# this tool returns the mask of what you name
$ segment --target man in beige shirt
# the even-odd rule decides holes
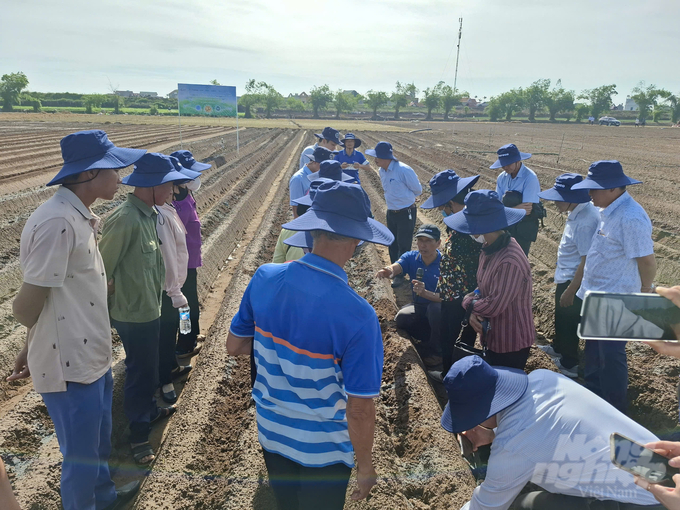
[[[7,380],[15,380],[32,375],[35,390],[41,394],[53,422],[63,457],[61,481],[62,504],[65,510],[93,510],[119,508],[137,492],[140,483],[132,482],[117,491],[109,473],[108,460],[111,449],[111,413],[113,384],[111,369],[111,334],[107,304],[107,279],[96,239],[99,220],[89,208],[96,199],[112,200],[120,182],[118,171],[139,159],[147,151],[115,147],[102,130],[76,132],[62,139],[61,146],[65,164],[48,186],[61,184],[53,196],[35,210],[26,222],[21,236],[20,260],[25,280],[13,304],[14,317],[28,328],[27,343],[17,359],[14,372]]]

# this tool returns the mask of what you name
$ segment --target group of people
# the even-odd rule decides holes
[[[383,350],[381,326],[374,308],[351,287],[343,267],[367,242],[388,246],[390,264],[376,273],[398,287],[410,279],[414,303],[400,310],[395,322],[420,340],[429,377],[443,384],[449,397],[440,425],[476,449],[491,444],[486,477],[464,509],[617,509],[656,508],[655,496],[669,508],[680,508],[678,491],[649,486],[609,463],[609,435],[616,431],[673,457],[680,453],[676,443],[665,443],[626,416],[627,367],[624,342],[586,342],[584,387],[577,383],[579,356],[577,331],[580,303],[586,291],[651,292],[656,268],[650,219],[625,188],[640,182],[626,176],[617,160],[593,162],[587,176],[562,174],[551,189],[541,191],[537,175],[523,163],[532,156],[511,144],[501,147],[492,168],[502,168],[495,190],[474,189],[480,176],[461,177],[452,169],[437,173],[429,182],[430,196],[419,208],[441,210],[447,236],[433,223],[422,224],[415,233],[417,251],[412,248],[421,185],[413,169],[397,159],[389,142],[380,142],[367,152],[378,168],[387,206],[387,226],[374,219],[370,199],[361,185],[362,172],[375,171],[358,149],[362,140],[329,127],[317,134],[318,144],[305,148],[289,187],[293,219],[282,226],[273,262],[256,269],[228,331],[226,346],[230,355],[250,357],[259,442],[279,509],[343,509],[351,471],[356,466],[357,484],[352,500],[365,499],[378,480],[373,456],[376,404],[382,386]],[[180,366],[175,355],[190,357],[199,351],[195,268],[200,266],[200,227],[192,194],[206,168],[187,151],[165,155],[115,147],[101,130],[68,135],[62,142],[65,165],[50,184],[61,188],[28,219],[20,242],[24,283],[14,303],[15,318],[28,328],[27,347],[18,357],[13,379],[31,375],[52,416],[63,456],[61,496],[65,509],[116,509],[137,491],[137,483],[115,490],[106,464],[111,447],[111,324],[118,332],[126,352],[125,406],[134,460],[143,464],[155,458],[148,437],[151,426],[174,412],[175,406],[158,407],[154,391],[171,405],[177,398],[171,381],[188,373],[190,365]],[[536,337],[532,309],[532,278],[528,255],[544,212],[539,199],[551,201],[568,217],[557,255],[554,342],[541,348],[554,359],[559,373],[543,370],[523,372]],[[90,208],[96,199],[112,200],[120,181],[117,170],[135,163],[134,171],[121,182],[136,188],[106,221],[97,242],[98,219]],[[192,333],[178,336],[180,322],[189,307]],[[679,303],[680,290],[660,290]],[[522,492],[528,481],[542,490]],[[680,356],[665,344],[657,350]]]
[[[61,479],[62,506],[67,510],[120,508],[138,491],[138,481],[116,489],[108,469],[112,428],[112,325],[125,349],[124,412],[129,422],[132,456],[137,464],[148,464],[156,458],[148,437],[153,425],[174,414],[177,397],[173,382],[189,374],[193,366],[179,364],[200,352],[197,268],[201,266],[201,235],[196,203],[190,191],[199,189],[201,173],[212,166],[195,160],[190,151],[182,150],[169,155],[116,147],[100,129],[74,133],[60,140],[64,165],[47,186],[59,186],[53,196],[37,208],[27,220],[21,236],[20,257],[24,281],[13,303],[14,317],[27,328],[26,344],[17,359],[10,381],[32,376],[34,388],[42,397],[53,422],[63,459]],[[99,235],[99,219],[91,209],[97,199],[112,201],[121,183],[134,188],[106,219]],[[134,164],[134,171],[120,180],[119,170]],[[155,396],[156,391],[169,406],[158,406]]]

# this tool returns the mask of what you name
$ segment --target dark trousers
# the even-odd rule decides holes
[[[117,331],[122,341],[125,351],[126,378],[124,388],[124,411],[129,421],[130,427],[130,442],[139,443],[147,441],[150,430],[150,420],[159,413],[154,394],[158,386],[158,371],[160,319],[144,323],[129,323],[112,320],[112,324]]]
[[[179,327],[179,310],[173,307],[172,301],[165,291],[162,292],[162,305],[160,321],[159,354],[159,385],[171,384],[172,380],[171,372],[179,366],[177,361],[175,352]]]
[[[568,282],[557,284],[555,295],[555,336],[553,344],[553,349],[558,353],[562,355],[561,364],[565,367],[570,369],[578,365],[578,357],[579,339],[577,335],[577,330],[580,319],[580,313],[582,304],[582,300],[575,296],[572,305],[568,307],[560,307],[560,298],[571,282]]]
[[[180,333],[177,342],[176,351],[183,353],[192,351],[196,346],[198,336],[200,332],[200,323],[199,325],[200,313],[199,302],[197,290],[197,269],[188,269],[185,282],[181,290],[187,299],[190,310],[191,332],[185,335]]]
[[[555,510],[634,510],[638,509],[643,510],[662,510],[664,507],[660,505],[645,506],[628,503],[621,503],[611,500],[598,500],[594,498],[580,497],[547,492],[548,491],[535,491],[518,496],[510,507],[511,510],[542,510],[546,509]]]
[[[441,329],[440,338],[443,362],[443,372],[445,376],[448,372],[452,364],[466,356],[461,350],[454,350],[454,345],[460,334],[462,324],[465,314],[465,310],[462,306],[463,298],[447,301],[441,301]],[[463,331],[461,341],[469,347],[474,347],[477,334],[469,324]]]
[[[487,349],[485,360],[490,366],[499,366],[523,370],[525,368],[530,352],[530,347],[527,347],[520,350],[504,353],[497,353]]]
[[[621,341],[593,340],[587,340],[584,353],[585,362],[584,371],[584,378],[586,387],[625,414],[627,413],[627,399],[628,371],[626,351],[626,342]]]
[[[268,473],[270,485],[276,497],[278,510],[316,510],[320,508],[327,510],[340,510],[344,508],[345,498],[351,470],[347,465],[340,463],[320,468],[313,468],[305,467],[280,455],[263,450],[264,458]]]
[[[410,304],[400,309],[395,318],[397,328],[405,330],[413,337],[423,342],[421,356],[441,356],[440,336],[441,332],[441,303],[431,302],[427,304]]]
[[[391,231],[395,238],[394,242],[389,246],[389,251],[390,259],[392,263],[396,262],[403,253],[411,250],[417,214],[417,208],[413,205],[410,207],[397,211],[387,210],[386,216],[387,228]]]
[[[59,445],[63,458],[61,473],[61,496],[64,510],[95,510],[106,506],[116,500],[116,490],[110,475],[108,462],[111,449],[113,381],[110,369],[106,374],[91,384],[67,382],[67,391],[41,394],[54,425]]]
[[[526,218],[520,222],[508,227],[507,230],[520,246],[528,258],[528,256],[531,244],[537,239],[539,224],[539,220],[533,216],[529,218]]]

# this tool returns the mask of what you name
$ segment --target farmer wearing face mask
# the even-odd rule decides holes
[[[441,299],[441,331],[439,336],[442,354],[443,372],[431,371],[429,375],[440,382],[457,358],[454,354],[454,344],[460,333],[462,320],[465,311],[462,307],[462,300],[465,295],[475,289],[477,285],[476,275],[478,267],[481,244],[468,235],[449,229],[450,233],[442,251],[440,267],[440,276],[438,288]],[[430,181],[431,196],[420,206],[424,209],[439,209],[445,218],[463,209],[466,196],[478,180],[479,176],[462,178],[450,169],[438,173]],[[463,331],[462,339],[466,344],[473,345],[477,334],[471,326],[467,326]]]
[[[197,287],[197,268],[202,267],[201,248],[202,244],[201,233],[201,224],[197,212],[196,202],[193,196],[193,192],[197,192],[201,185],[201,178],[199,177],[176,189],[173,199],[173,204],[187,232],[187,248],[189,256],[186,280],[181,290],[187,299],[190,309],[191,332],[185,335],[180,333],[177,342],[176,354],[178,359],[186,359],[196,355],[200,350],[205,337],[200,334],[200,314]],[[182,167],[199,173],[211,168],[210,164],[197,162],[189,150],[182,150],[170,154],[178,159]]]

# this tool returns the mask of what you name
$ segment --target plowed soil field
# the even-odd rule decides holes
[[[213,163],[196,195],[203,226],[204,266],[199,272],[199,292],[203,302],[202,325],[208,341],[200,355],[193,360],[194,370],[181,392],[178,413],[153,433],[152,442],[160,451],[150,471],[139,471],[130,458],[122,409],[123,349],[114,339],[114,450],[111,461],[116,482],[143,479],[142,490],[129,508],[150,509],[274,508],[257,439],[247,359],[229,357],[224,346],[229,323],[251,275],[260,264],[270,261],[281,224],[289,219],[287,182],[296,169],[301,149],[313,141],[313,131],[291,123],[286,127],[267,128],[250,126],[239,131],[240,150],[237,154],[235,129],[227,126],[193,126],[183,129],[183,146],[193,151],[197,159]],[[482,174],[478,188],[495,187],[496,172],[487,169],[498,146],[514,141],[523,151],[538,153],[527,164],[538,173],[543,188],[551,186],[558,174],[569,171],[585,173],[590,162],[600,159],[620,159],[627,173],[646,182],[630,191],[652,217],[661,284],[680,282],[680,233],[675,172],[680,165],[677,150],[680,130],[619,128],[579,125],[449,123],[380,125],[362,123],[355,132],[368,148],[380,140],[391,141],[399,158],[413,167],[424,185],[438,171],[451,167],[464,176]],[[347,508],[458,509],[470,496],[475,483],[454,439],[438,425],[443,402],[441,388],[431,387],[416,348],[393,324],[394,313],[408,300],[408,292],[394,292],[384,280],[375,279],[375,271],[389,262],[386,248],[369,245],[346,265],[351,285],[375,307],[382,324],[385,352],[383,387],[377,406],[375,457],[380,480],[367,501],[347,504]],[[0,363],[0,374],[10,374],[15,356],[23,343],[24,331],[11,316],[11,301],[21,283],[18,259],[20,233],[27,216],[53,192],[43,186],[60,165],[58,141],[66,133],[85,128],[82,124],[45,122],[31,123],[23,119],[0,123],[0,141],[5,163],[0,164],[0,204]],[[39,397],[28,382],[9,384],[0,383],[0,449],[22,508],[59,509],[59,475],[61,458],[52,424]],[[678,420],[676,390],[680,362],[657,356],[646,346],[629,345],[631,416],[658,433],[673,427]],[[540,343],[554,334],[552,274],[564,219],[552,208],[530,255],[534,279],[534,312]],[[86,128],[105,128],[115,143],[169,153],[180,148],[176,128],[163,125],[92,125]],[[378,220],[385,221],[385,203],[378,174],[370,173],[361,178]],[[94,204],[95,213],[105,218],[129,191],[122,187],[114,202]],[[550,359],[534,348],[528,367],[551,368]],[[422,211],[418,222],[442,223],[437,211]],[[432,126],[433,130],[408,134],[403,128],[419,129]]]

